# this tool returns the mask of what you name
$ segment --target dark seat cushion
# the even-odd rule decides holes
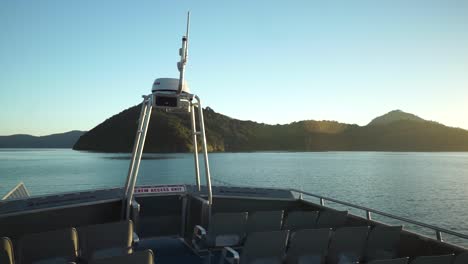
[[[118,256],[112,257],[93,260],[88,263],[91,264],[154,264],[154,256],[152,251],[148,249],[148,250],[134,252],[134,253],[122,256]]]
[[[78,236],[75,228],[66,228],[68,229],[63,229],[45,232],[29,234],[25,235],[19,239],[18,244],[19,263],[23,264],[27,264],[41,261],[45,262],[46,260],[50,262],[55,261],[71,262],[75,261],[78,255]]]
[[[110,223],[79,227],[78,232],[80,239],[80,244],[82,251],[82,255],[84,258],[89,260],[95,257],[97,258],[101,258],[119,255],[124,255],[132,253],[133,229],[133,224],[131,220],[115,222]]]

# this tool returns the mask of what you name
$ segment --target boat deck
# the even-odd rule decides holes
[[[135,248],[136,251],[142,251],[140,250],[150,249],[154,252],[155,256],[155,263],[164,264],[198,264],[209,263],[208,259],[208,254],[205,254],[205,256],[201,256],[195,253],[185,242],[182,238],[172,237],[162,237],[160,238],[149,238],[141,240]]]
[[[122,208],[121,189],[95,191],[72,194],[64,194],[0,203],[0,237],[9,237],[14,247],[18,247],[24,237],[34,234],[49,234],[58,230],[74,227],[78,230],[78,241],[82,240],[83,229],[98,225],[110,231],[110,237],[116,231],[114,223],[123,223],[130,227],[140,240],[132,245],[135,252],[151,249],[154,253],[155,263],[161,264],[178,263],[192,264],[219,263],[222,247],[198,247],[197,243],[193,244],[195,226],[202,226],[209,232],[213,217],[228,214],[244,214],[246,222],[256,214],[274,212],[280,217],[265,217],[261,220],[266,224],[276,221],[275,229],[264,230],[262,224],[256,225],[253,231],[243,232],[242,239],[239,248],[247,252],[246,243],[251,233],[286,233],[286,239],[283,244],[286,248],[276,251],[284,255],[288,255],[293,230],[285,224],[294,212],[314,212],[317,220],[309,221],[307,229],[330,231],[327,242],[331,244],[334,239],[346,240],[336,235],[344,229],[356,228],[364,231],[362,236],[365,245],[375,227],[387,226],[381,223],[308,201],[296,196],[289,190],[237,187],[225,187],[219,186],[213,188],[214,197],[212,206],[208,204],[203,189],[199,192],[192,186],[186,186],[175,193],[145,193],[136,195],[136,206],[132,206],[131,221],[122,221]],[[468,252],[465,248],[413,233],[404,229],[400,229],[398,246],[395,252],[396,257],[408,257],[412,262],[416,257],[452,254],[459,255]],[[263,238],[257,245],[268,244],[276,239]],[[329,217],[327,221],[318,224],[325,215]],[[17,258],[22,252],[17,248],[15,253]],[[80,251],[87,246],[79,244]],[[162,187],[151,187],[157,190]],[[337,218],[341,219],[338,223]]]

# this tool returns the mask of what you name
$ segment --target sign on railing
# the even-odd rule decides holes
[[[160,194],[177,193],[181,193],[186,191],[186,187],[183,185],[157,185],[155,186],[137,186],[134,191],[135,195],[154,194]]]

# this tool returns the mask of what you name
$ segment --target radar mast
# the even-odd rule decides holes
[[[153,108],[162,109],[168,112],[180,112],[189,114],[191,118],[191,126],[193,145],[193,149],[195,168],[195,180],[198,192],[201,192],[200,175],[200,161],[198,155],[198,139],[202,142],[201,151],[203,152],[207,190],[207,204],[211,209],[212,201],[212,194],[210,170],[207,150],[207,146],[202,106],[200,98],[196,95],[191,93],[185,79],[185,67],[187,63],[188,55],[189,32],[190,20],[190,12],[187,13],[187,22],[186,33],[182,38],[182,47],[179,49],[180,61],[176,64],[179,71],[179,78],[158,78],[153,82],[152,93],[148,95],[144,95],[131,159],[125,186],[124,195],[123,218],[129,219],[131,206],[133,200],[134,190],[137,179],[145,142],[151,116],[156,119],[157,115],[151,113]],[[199,132],[196,130],[198,121]]]

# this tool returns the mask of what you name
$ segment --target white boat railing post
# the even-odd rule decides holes
[[[204,123],[203,111],[200,98],[196,95],[193,97],[195,97],[197,101],[199,120],[200,131],[201,135],[203,152],[204,156],[205,171],[206,177],[206,181],[208,194],[208,198],[209,206],[213,205],[212,204],[212,193],[211,178],[209,164],[207,148],[206,137]]]
[[[122,218],[125,218],[126,206],[128,193],[131,181],[131,177],[133,176],[133,172],[134,168],[136,155],[140,141],[141,136],[143,127],[145,114],[148,106],[147,102],[148,98],[148,96],[143,96],[143,100],[139,117],[139,120],[138,124],[134,143],[132,153],[131,159],[125,184],[123,197],[122,201]]]
[[[367,220],[372,220],[371,212],[368,210],[366,210],[366,216]]]
[[[199,166],[198,147],[197,136],[199,134],[196,130],[196,126],[195,107],[193,101],[190,101],[190,106],[191,114],[190,112],[191,118],[191,126],[193,138],[193,151],[194,155],[195,171],[197,190],[201,191],[200,177]]]
[[[132,153],[131,161],[129,167],[125,185],[124,197],[126,197],[128,193],[129,183],[130,183],[130,179],[133,173],[134,165],[136,154],[138,147],[138,145],[142,131],[143,126],[144,114],[148,105],[146,104],[147,96],[143,96],[144,100],[143,100],[139,117],[139,121],[137,129],[133,148]]]
[[[145,104],[147,104],[144,114],[143,120],[143,124],[139,140],[137,144],[137,149],[134,164],[134,168],[132,172],[132,176],[130,178],[127,197],[126,196],[125,215],[125,219],[130,219],[130,210],[133,197],[134,193],[134,190],[138,175],[140,165],[144,147],[145,142],[148,128],[151,117],[152,109],[152,96],[148,96],[146,99]]]

